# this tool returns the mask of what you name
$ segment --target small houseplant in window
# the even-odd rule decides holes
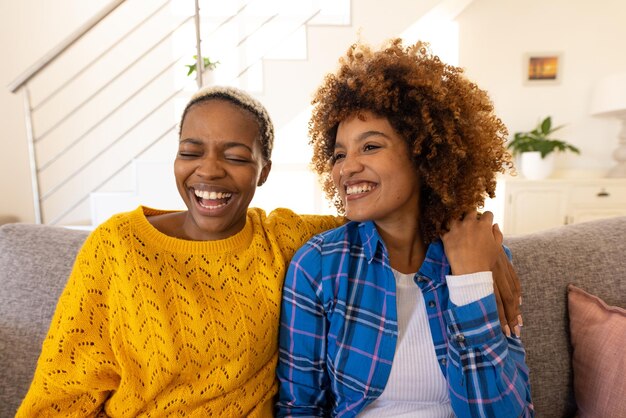
[[[533,130],[525,132],[516,132],[512,140],[507,144],[507,148],[511,150],[512,154],[520,157],[521,170],[526,178],[536,180],[546,178],[551,174],[553,167],[553,157],[555,152],[561,152],[570,151],[580,155],[580,150],[576,147],[560,139],[553,138],[552,134],[563,127],[563,125],[553,127],[551,117],[549,116],[539,122]]]

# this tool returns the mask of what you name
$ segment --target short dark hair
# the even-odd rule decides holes
[[[184,110],[181,119],[179,129],[179,138],[181,133],[184,120],[190,108],[199,103],[215,99],[221,99],[226,100],[252,113],[259,125],[260,140],[262,147],[262,153],[265,161],[270,161],[273,148],[274,136],[274,127],[266,108],[261,103],[246,92],[240,89],[229,86],[209,86],[199,90],[191,97]]]

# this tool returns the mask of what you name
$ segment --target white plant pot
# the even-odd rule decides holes
[[[542,159],[539,151],[535,152],[526,152],[522,153],[520,159],[521,171],[525,178],[531,180],[540,180],[549,177],[552,173],[554,165],[554,152]]]

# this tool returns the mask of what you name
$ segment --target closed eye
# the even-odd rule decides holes
[[[237,163],[246,163],[250,162],[250,159],[242,157],[236,156],[228,156],[227,155],[226,160]]]
[[[196,158],[200,156],[200,154],[195,152],[181,151],[179,151],[178,156],[182,158]]]

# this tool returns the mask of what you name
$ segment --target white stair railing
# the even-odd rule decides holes
[[[220,84],[233,84],[255,91],[248,81],[252,69],[257,68],[267,54],[275,53],[284,41],[324,14],[319,1],[300,2],[295,11],[293,2],[262,0],[252,0],[237,2],[207,3],[207,9],[202,13],[199,0],[194,1],[194,10],[178,16],[173,13],[170,0],[157,4],[147,0],[114,0],[10,84],[9,90],[23,94],[36,223],[65,224],[85,222],[90,194],[120,182],[117,178],[128,170],[134,160],[150,153],[165,140],[174,141],[180,110],[175,107],[185,101],[192,90],[202,85],[203,53],[209,52],[221,62],[218,70]],[[184,60],[192,55],[197,55],[196,87],[192,88],[176,76],[184,71]],[[53,69],[79,46],[90,51],[88,58],[74,58],[65,70]],[[165,55],[163,50],[186,30],[185,47]],[[87,39],[105,25],[107,34],[100,40]],[[46,73],[64,74],[61,80],[47,80]],[[229,10],[212,10],[226,3]],[[95,45],[84,48],[88,41]]]

